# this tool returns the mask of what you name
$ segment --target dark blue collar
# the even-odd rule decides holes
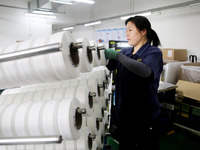
[[[135,55],[139,56],[143,56],[141,55],[151,46],[149,42],[146,42],[136,53]]]
[[[138,57],[139,57],[151,46],[149,42],[146,42],[136,53],[135,55]],[[129,57],[133,56],[133,53],[134,47],[127,49],[127,51],[125,52],[127,56],[131,56]]]

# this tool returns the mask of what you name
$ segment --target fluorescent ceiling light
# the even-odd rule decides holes
[[[96,3],[92,0],[50,0],[51,2],[64,4],[68,4],[72,5],[76,2],[80,2],[85,3],[92,4]]]
[[[125,20],[131,17],[138,16],[147,16],[151,15],[151,12],[146,12],[144,13],[136,14],[127,16],[121,17],[121,20]]]
[[[57,0],[49,0],[52,2],[56,3],[65,4],[72,5],[73,3],[69,1],[65,1]]]
[[[66,27],[68,28],[63,28],[64,31],[74,29],[74,27]]]
[[[26,16],[36,17],[49,18],[55,19],[57,17],[55,16],[47,15],[41,14],[37,14],[29,13],[25,13]]]
[[[32,13],[39,14],[50,15],[55,14],[51,11],[45,11],[37,10],[33,10]]]
[[[84,26],[89,26],[94,25],[101,24],[101,21],[96,21],[98,22],[95,22],[84,24]]]
[[[73,0],[75,1],[85,3],[92,4],[96,3],[94,1],[90,0]]]

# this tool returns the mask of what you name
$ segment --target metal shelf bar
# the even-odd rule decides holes
[[[61,44],[59,43],[54,43],[56,44],[51,44],[43,46],[37,47],[32,48],[19,51],[17,51],[9,53],[1,54],[0,57],[0,62],[2,62],[14,60],[22,58],[24,58],[38,55],[50,53],[61,51]]]
[[[32,144],[42,144],[57,143],[61,143],[62,141],[62,137],[60,136],[55,137],[53,136],[48,136],[46,137],[27,137],[11,138],[0,138],[0,145],[17,145]]]

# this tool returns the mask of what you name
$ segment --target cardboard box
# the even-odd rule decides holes
[[[161,50],[163,54],[163,59],[170,60],[185,61],[187,60],[187,49],[161,49]]]
[[[177,87],[176,91],[178,95],[178,96],[190,98],[194,100],[196,100],[200,102],[200,84],[186,81],[180,80],[179,80],[177,84],[178,87]]]

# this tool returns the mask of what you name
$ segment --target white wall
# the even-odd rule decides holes
[[[200,60],[200,28],[199,30],[200,24],[200,11],[199,7],[190,8],[188,7],[186,8],[176,9],[163,11],[161,12],[157,12],[148,17],[152,25],[152,27],[157,33],[160,38],[161,42],[163,48],[172,48],[187,49],[188,51],[188,56],[192,54],[193,55],[197,55],[198,59],[199,62]],[[95,40],[95,32],[96,30],[105,29],[109,29],[120,28],[125,27],[124,22],[125,21],[120,21],[120,19],[116,20],[116,19],[112,21],[108,21],[104,22],[100,25],[88,28],[83,27],[74,29],[72,33],[76,38],[81,37],[86,37],[90,40]]]
[[[29,39],[38,37],[43,35],[50,34],[52,31],[52,24],[42,23],[43,20],[38,20],[39,22],[38,22],[32,18],[27,17],[24,15],[24,11],[14,10],[13,8],[11,12],[10,9],[7,9],[2,7],[0,10],[0,46],[11,42],[22,41]]]
[[[153,27],[157,32],[160,38],[162,45],[163,48],[168,48],[187,49],[188,51],[188,56],[192,54],[193,55],[197,55],[198,57],[198,61],[200,61],[200,28],[199,30],[200,24],[200,11],[194,11],[194,9],[189,11],[189,10],[182,12],[168,12],[158,17],[154,17],[150,18]]]
[[[0,28],[0,45],[7,44],[11,42],[22,41],[29,39],[38,37],[43,35],[50,34],[51,32],[51,25],[44,24],[40,23],[32,22],[14,23],[13,25],[13,22],[8,22],[0,20],[1,27]]]

